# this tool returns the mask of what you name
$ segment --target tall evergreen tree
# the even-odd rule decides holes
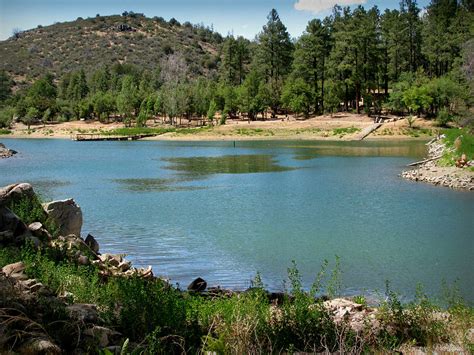
[[[231,85],[240,85],[243,81],[247,72],[246,68],[250,61],[249,41],[240,36],[236,39],[231,35],[225,39],[222,50],[221,75],[222,80]]]
[[[293,46],[286,28],[282,22],[276,10],[272,9],[267,17],[268,21],[261,32],[258,37],[259,49],[257,55],[257,63],[264,75],[266,82],[270,84],[272,98],[271,103],[272,115],[276,115],[280,102],[280,97],[283,84],[283,80],[287,75],[291,69]]]
[[[400,16],[403,26],[402,32],[405,39],[405,45],[408,49],[408,59],[409,67],[404,69],[415,73],[421,63],[421,25],[420,15],[419,17],[420,10],[417,4],[416,0],[401,0],[400,5]]]
[[[329,30],[320,20],[316,19],[309,22],[307,26],[306,31],[300,38],[296,44],[294,55],[293,68],[293,75],[302,79],[311,87],[313,100],[313,110],[320,113],[324,112],[324,84],[326,76],[326,71],[327,59],[330,49],[330,43]]]

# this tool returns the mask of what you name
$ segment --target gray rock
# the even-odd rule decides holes
[[[201,292],[205,290],[207,286],[207,282],[203,279],[199,277],[198,277],[190,283],[187,289],[190,291],[197,292]]]
[[[12,184],[0,189],[0,206],[4,206],[9,204],[12,202],[16,202],[25,198],[34,198],[35,194],[33,189],[31,185],[27,183],[20,183],[16,184]]]
[[[34,222],[32,223],[28,226],[29,230],[33,232],[33,233],[38,231],[42,229],[40,228],[43,228],[43,225],[39,222]]]
[[[0,159],[3,158],[8,158],[18,153],[14,150],[13,150],[6,148],[4,144],[0,143]]]
[[[28,227],[29,231],[35,236],[42,240],[44,240],[48,241],[52,239],[52,237],[50,233],[46,230],[40,222],[33,222],[35,223],[31,223]]]
[[[79,264],[84,265],[88,265],[90,263],[89,259],[85,256],[84,255],[80,255],[77,260]]]
[[[0,242],[7,243],[11,243],[16,242],[16,238],[26,233],[28,230],[25,224],[12,212],[7,208],[3,206],[0,206]]]
[[[19,354],[49,354],[47,355],[61,354],[62,352],[60,348],[49,340],[36,338],[37,339],[32,339],[23,344],[19,350]]]
[[[97,254],[99,251],[99,244],[94,237],[90,234],[88,234],[85,240],[85,242],[91,249],[93,251]]]
[[[43,204],[43,208],[54,223],[58,226],[60,235],[66,235],[73,234],[77,236],[80,236],[82,225],[82,212],[80,208],[73,199],[68,199],[66,200],[55,201]]]
[[[87,329],[84,331],[84,335],[89,336],[97,340],[99,346],[102,347],[106,347],[121,337],[121,334],[108,328],[94,325],[92,328]]]
[[[84,322],[96,323],[98,319],[97,307],[93,304],[83,304],[77,303],[79,304],[74,304],[66,307],[67,311],[71,317],[79,321]]]

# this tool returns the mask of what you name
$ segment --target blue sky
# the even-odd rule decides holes
[[[399,0],[252,0],[115,0],[0,0],[0,41],[12,36],[12,30],[16,28],[23,30],[33,28],[40,24],[44,26],[57,22],[70,21],[80,17],[91,17],[97,14],[105,15],[120,14],[124,11],[140,12],[150,17],[160,16],[168,20],[173,16],[181,22],[202,23],[206,25],[213,25],[214,29],[224,35],[230,32],[252,39],[259,32],[266,21],[266,17],[271,8],[276,8],[292,36],[297,37],[303,32],[308,21],[316,17],[320,19],[330,13],[330,9],[336,3],[355,6],[360,3],[367,7],[378,6],[382,11],[386,8],[399,8]],[[420,8],[426,7],[430,0],[418,0]]]

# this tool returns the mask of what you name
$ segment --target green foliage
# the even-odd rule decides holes
[[[444,342],[448,340],[447,329],[447,324],[434,315],[439,312],[439,308],[433,304],[423,292],[422,288],[418,286],[415,300],[405,305],[401,301],[398,294],[391,289],[388,280],[386,286],[386,300],[381,304],[379,318],[383,326],[383,330],[379,340],[384,348],[394,348],[406,342],[411,342],[415,345],[424,346],[429,346],[435,343]]]
[[[208,120],[212,122],[213,121],[217,111],[217,105],[215,101],[213,100],[211,100],[207,113],[207,116]]]
[[[135,82],[134,83],[134,78],[130,75],[126,75],[123,79],[121,89],[116,102],[118,111],[122,114],[125,126],[129,126],[131,123],[132,116],[136,111],[140,104],[138,93],[138,89]]]
[[[416,118],[415,116],[411,115],[410,115],[406,117],[409,128],[412,128],[413,126],[414,121],[415,123]]]
[[[285,26],[282,22],[276,10],[272,9],[267,17],[267,23],[264,27],[258,38],[259,46],[256,56],[256,60],[259,69],[264,75],[266,80],[270,85],[270,105],[274,114],[279,107],[281,91],[283,86],[283,80],[287,75],[291,69],[293,46],[291,42],[290,37]]]
[[[42,206],[42,202],[36,195],[33,197],[25,197],[17,201],[12,201],[8,207],[11,211],[17,215],[26,225],[28,225],[34,222],[41,222],[46,229],[53,235],[51,236],[56,236],[59,231],[58,228],[52,220],[48,217]]]
[[[398,114],[411,113],[440,118],[441,124],[447,120],[446,110],[459,125],[466,125],[469,110],[473,103],[469,91],[473,82],[469,67],[472,43],[471,36],[472,11],[462,2],[432,2],[422,17],[415,1],[403,0],[398,10],[386,10],[382,15],[376,7],[369,9],[359,6],[354,9],[335,7],[331,15],[322,20],[312,19],[300,37],[292,41],[276,10],[270,11],[265,25],[254,41],[228,35],[225,39],[204,25],[180,24],[174,19],[170,23],[127,12],[127,16],[105,16],[49,26],[25,32],[20,37],[2,42],[0,46],[5,58],[4,72],[0,72],[0,105],[15,105],[19,118],[24,118],[31,106],[38,110],[40,118],[68,120],[72,118],[97,118],[106,122],[113,113],[128,126],[135,122],[144,126],[146,118],[159,114],[173,126],[186,119],[207,117],[212,99],[223,116],[234,118],[240,113],[253,120],[270,108],[274,117],[283,106],[294,113],[306,115],[343,110],[360,112],[360,104],[363,100],[365,113],[380,112],[382,106]],[[52,65],[57,76],[54,81],[46,72]],[[14,82],[9,78],[18,78],[27,74],[26,78]],[[121,36],[115,36],[112,31],[122,31]],[[12,84],[16,95],[11,96]],[[57,91],[54,82],[59,82]]]
[[[446,108],[442,108],[438,113],[437,117],[437,121],[440,126],[446,126],[447,124],[453,120],[453,117]]]
[[[348,134],[352,134],[360,131],[360,129],[355,127],[349,127],[347,128],[336,128],[332,130],[332,134],[335,135],[343,136]]]
[[[122,127],[124,128],[119,128],[107,131],[101,134],[108,135],[133,136],[136,135],[145,134],[143,135],[152,134],[160,135],[162,134],[177,131],[173,128],[162,128],[142,127]]]
[[[6,70],[0,70],[0,106],[7,99],[11,96],[12,90],[12,81],[9,76],[5,71]]]
[[[306,117],[309,117],[310,106],[313,100],[310,86],[302,79],[298,78],[293,80],[292,79],[288,79],[283,89],[281,100],[284,106],[285,107],[298,114],[302,114]]]
[[[0,108],[0,128],[2,128],[6,127],[6,128],[10,127],[11,123],[12,123],[15,112],[14,108],[10,106],[6,106],[8,107]]]
[[[443,156],[439,161],[440,165],[449,166],[453,166],[456,160],[461,157],[462,153],[466,155],[467,160],[474,160],[474,135],[467,129],[446,129],[441,132],[447,137],[443,140],[448,148],[449,149],[445,149]],[[454,143],[457,141],[459,143]]]
[[[99,271],[93,266],[79,266],[64,260],[64,256],[51,249],[37,251],[25,246],[21,251],[8,248],[0,248],[0,266],[20,260],[25,262],[27,275],[38,280],[58,293],[70,292],[69,302],[88,303],[96,304],[105,326],[112,327],[123,334],[122,352],[131,351],[145,354],[186,352],[213,351],[221,353],[294,352],[351,351],[365,345],[369,351],[395,349],[404,342],[424,346],[450,340],[451,332],[437,315],[440,309],[431,302],[419,287],[414,302],[402,303],[398,295],[387,284],[386,299],[381,305],[377,315],[381,331],[378,335],[363,332],[356,334],[333,322],[321,299],[315,298],[315,293],[305,291],[302,286],[301,276],[294,261],[288,272],[292,294],[285,295],[278,305],[271,304],[264,289],[260,273],[255,278],[252,288],[244,292],[214,298],[178,291],[160,279],[148,280],[137,278],[111,277],[105,280],[99,276]],[[449,313],[463,329],[468,329],[474,317],[473,309],[461,303],[455,292],[448,290]],[[326,289],[340,282],[340,268],[338,258]],[[328,263],[325,262],[314,283],[314,290],[322,289]],[[365,305],[365,299],[360,295],[355,301]],[[55,334],[57,328],[51,327],[50,331]]]

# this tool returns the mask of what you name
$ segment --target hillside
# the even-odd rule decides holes
[[[148,18],[140,14],[126,12],[122,15],[106,16],[85,19],[79,18],[74,21],[54,24],[17,33],[7,40],[0,42],[0,70],[5,69],[18,84],[38,77],[47,72],[60,76],[64,73],[82,68],[88,71],[98,68],[105,64],[124,63],[135,64],[145,68],[155,68],[163,56],[176,52],[183,53],[192,73],[197,75],[208,73],[217,67],[219,46],[222,41],[221,35],[201,25],[181,24],[172,18],[169,22],[160,17]]]

